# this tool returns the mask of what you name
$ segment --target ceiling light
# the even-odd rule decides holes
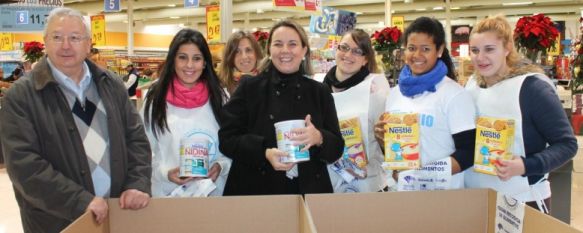
[[[264,10],[259,8],[256,10],[257,15],[258,14],[264,13]]]
[[[177,16],[172,16],[168,18],[174,19],[178,19],[181,17]]]
[[[442,10],[445,8],[441,6],[436,6],[438,7],[434,7],[433,10]]]
[[[450,8],[450,10],[458,10],[462,8],[459,7],[454,7]]]
[[[362,15],[364,13],[362,12],[355,12],[356,15]]]
[[[512,2],[508,3],[502,3],[503,6],[513,6],[526,5],[530,5],[534,3],[532,2]]]
[[[169,7],[176,7],[176,4],[168,4],[170,5],[166,5]]]
[[[417,8],[419,9],[415,9],[415,11],[426,11],[426,9],[424,8]]]

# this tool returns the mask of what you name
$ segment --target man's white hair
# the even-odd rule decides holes
[[[43,36],[44,38],[47,34],[48,24],[53,20],[63,16],[72,17],[78,18],[82,23],[85,28],[87,38],[91,38],[91,30],[90,25],[80,12],[74,9],[65,7],[60,7],[52,10],[50,12],[46,20],[46,26],[43,31]]]

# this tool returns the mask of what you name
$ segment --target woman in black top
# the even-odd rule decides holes
[[[221,128],[219,134],[221,152],[233,160],[223,195],[293,194],[318,193],[331,193],[332,189],[326,165],[335,161],[341,156],[344,144],[340,132],[333,99],[328,89],[322,84],[306,76],[311,74],[309,45],[306,34],[302,27],[293,21],[285,20],[275,24],[270,32],[267,53],[268,57],[261,64],[257,78],[243,79],[231,99],[223,108]],[[303,144],[310,153],[310,161],[298,163],[281,163],[280,158],[288,155],[279,149],[278,151],[274,123],[288,120],[305,120],[307,126],[296,131],[297,135],[291,138],[298,144]]]

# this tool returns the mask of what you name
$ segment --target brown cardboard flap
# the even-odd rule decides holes
[[[109,233],[109,222],[107,218],[104,223],[100,225],[94,220],[94,215],[90,212],[86,212],[61,232],[64,233]]]
[[[300,196],[297,197],[301,200],[298,200],[302,203],[299,205],[300,209],[299,213],[300,215],[300,227],[301,233],[317,233],[316,228],[312,219],[311,214],[308,207],[306,205],[304,200],[305,199]]]
[[[583,231],[580,231],[568,225],[563,222],[541,212],[529,206],[526,206],[523,227],[523,232],[528,233],[583,233]]]
[[[172,198],[152,199],[148,207],[138,211],[120,209],[116,200],[110,200],[110,221],[112,233],[122,233],[195,232],[207,232],[214,233],[239,232],[270,233],[276,232],[289,233],[298,233],[302,222],[301,213],[303,202],[300,196],[284,195],[278,196],[254,196],[232,197],[184,198]]]
[[[471,233],[487,232],[488,216],[488,190],[482,189],[474,190],[457,190],[422,192],[363,193],[355,194],[318,194],[306,195],[306,203],[311,214],[318,233],[385,232],[415,233],[424,232]]]

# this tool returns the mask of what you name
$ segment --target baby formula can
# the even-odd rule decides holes
[[[293,134],[292,130],[298,128],[305,128],[305,120],[289,120],[285,121],[278,122],[274,124],[276,131],[276,136],[278,149],[287,152],[289,155],[289,157],[282,157],[281,162],[286,163],[292,163],[306,161],[310,160],[309,150],[301,151],[306,145],[293,145],[293,143],[290,139]]]
[[[180,145],[180,177],[208,177],[209,161],[209,140],[202,138],[186,138],[181,140]]]

